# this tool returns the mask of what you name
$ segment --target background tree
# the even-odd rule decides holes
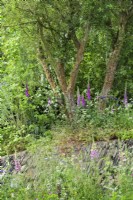
[[[126,0],[112,1],[114,0],[104,1],[90,0],[86,1],[82,0],[62,0],[30,1],[2,0],[0,10],[1,14],[0,21],[1,26],[0,49],[0,125],[0,141],[11,149],[16,148],[19,142],[19,149],[23,150],[24,144],[24,139],[27,134],[44,135],[45,137],[45,131],[49,129],[54,122],[62,122],[66,117],[66,109],[70,120],[74,115],[78,124],[83,125],[89,124],[102,127],[105,125],[113,127],[116,121],[123,127],[132,128],[128,112],[123,112],[123,95],[126,84],[130,103],[132,100],[133,86],[132,82],[133,70],[132,53],[133,55],[133,41],[132,34],[133,30],[132,9],[132,1]],[[119,97],[120,109],[115,118],[112,112],[113,105],[117,109],[114,102],[107,104],[100,100],[99,108],[102,109],[109,105],[104,113],[97,112],[97,96],[111,97],[109,96]],[[85,108],[80,102],[80,106],[75,107],[76,101],[76,95],[75,88],[79,88],[82,99],[86,94],[88,79],[91,87],[91,101],[86,102]],[[63,98],[63,103],[58,100]],[[125,113],[127,117],[125,121]],[[117,116],[120,120],[116,120]],[[110,112],[106,113],[107,109]]]
[[[109,26],[108,28],[112,36],[111,44],[110,47],[110,51],[106,64],[106,72],[104,82],[101,93],[101,96],[107,96],[112,88],[117,66],[119,61],[119,56],[120,58],[122,48],[124,43],[127,32],[127,28],[128,24],[132,21],[130,21],[133,16],[133,2],[131,1],[118,1],[116,5],[115,5],[113,1],[111,3],[111,0],[109,5],[107,5],[111,8],[110,11],[112,16],[107,20],[109,21],[105,21],[105,27]],[[104,109],[106,105],[105,101],[101,101],[100,104],[100,109]]]
[[[131,24],[132,10],[132,1],[129,0],[125,1],[119,1],[115,2],[111,0],[106,2],[100,1],[88,1],[88,2],[73,0],[71,1],[67,0],[65,1],[54,1],[21,1],[13,1],[9,3],[3,0],[3,4],[5,9],[4,13],[5,17],[4,26],[8,26],[12,23],[11,27],[17,26],[21,31],[26,33],[30,37],[23,39],[31,46],[36,49],[36,53],[40,62],[43,67],[46,77],[53,91],[58,87],[62,90],[69,113],[71,115],[74,108],[74,92],[78,74],[79,72],[80,66],[86,67],[84,64],[80,65],[83,58],[88,59],[88,55],[93,55],[97,56],[93,65],[96,65],[98,56],[99,58],[99,66],[94,68],[96,68],[95,73],[99,76],[99,80],[101,76],[102,78],[103,87],[100,82],[102,89],[101,96],[107,96],[111,90],[112,86],[122,47],[126,34],[128,24]],[[92,67],[87,66],[86,71],[87,72],[86,79],[88,79],[88,72]],[[104,108],[104,104],[100,103],[100,108]],[[85,73],[83,69],[80,74]],[[84,55],[85,48],[86,44],[86,52]],[[103,81],[104,74],[106,79]],[[97,82],[98,87],[100,81]],[[102,48],[103,53],[100,52]],[[10,18],[9,15],[6,13],[10,13]],[[107,69],[107,72],[104,70]]]
[[[84,51],[90,29],[89,20],[88,21],[89,15],[84,12],[84,9],[81,9],[83,1],[72,0],[74,1],[61,1],[59,5],[58,2],[54,1],[42,2],[44,1],[35,2],[37,1],[20,2],[12,4],[12,11],[14,14],[17,9],[19,10],[18,23],[21,25],[26,24],[30,22],[34,24],[33,28],[36,35],[36,44],[38,52],[38,56],[40,61],[42,65],[47,79],[51,87],[55,91],[57,83],[51,72],[51,68],[53,71],[57,78],[59,86],[63,93],[69,114],[71,115],[73,110],[74,102],[74,92],[77,76],[79,69],[80,64],[83,58]],[[69,63],[71,63],[71,69],[67,70]],[[26,22],[22,22],[22,20],[26,20]],[[69,73],[69,79],[67,77]]]

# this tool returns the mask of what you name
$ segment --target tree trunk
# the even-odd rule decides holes
[[[53,91],[55,91],[56,87],[55,81],[54,80],[49,69],[48,68],[48,67],[43,59],[42,61],[41,59],[41,63],[45,74],[46,78],[48,81]]]
[[[56,74],[58,79],[59,84],[64,95],[66,93],[67,89],[67,84],[65,75],[64,64],[63,62],[59,61],[57,64],[56,70]]]
[[[106,107],[106,100],[107,96],[109,93],[112,87],[115,75],[116,69],[117,66],[120,53],[120,49],[116,50],[114,50],[111,54],[111,55],[107,64],[107,69],[105,77],[103,86],[102,91],[100,96],[102,97],[106,97],[104,98],[104,102],[101,97],[99,107],[100,110],[104,110]]]
[[[64,68],[64,64],[59,58],[59,60],[56,66],[55,71],[58,81],[60,87],[63,93],[65,101],[67,113],[67,115],[71,120],[74,116],[74,110],[75,106],[74,97],[74,93],[77,77],[78,74],[81,61],[82,61],[86,43],[87,43],[88,36],[90,29],[90,27],[87,22],[86,26],[85,27],[84,37],[83,38],[80,42],[76,36],[75,32],[73,33],[73,37],[71,38],[73,41],[77,50],[76,59],[75,58],[75,63],[72,70],[70,74],[69,83],[67,84],[66,76]],[[41,44],[43,43],[43,41],[42,26],[40,29],[40,34],[41,42],[39,50],[39,58],[43,67],[46,77],[52,89],[55,90],[56,85],[54,80],[49,69],[45,62],[45,58],[43,54],[43,48]]]
[[[70,121],[73,120],[74,116],[75,106],[74,98],[74,94],[72,93],[66,92],[64,95],[65,99],[66,109],[67,118],[68,117]]]
[[[112,88],[115,75],[117,66],[118,64],[120,54],[124,40],[125,34],[125,30],[127,22],[127,16],[123,14],[121,17],[119,26],[119,30],[117,39],[113,49],[112,52],[111,51],[106,67],[107,65],[107,69],[104,81],[103,87],[101,93],[101,97],[104,97],[104,101],[103,102],[102,98],[99,100],[99,108],[100,110],[104,110],[106,107],[106,98],[109,93],[110,92]]]
[[[73,118],[74,108],[74,96],[72,92],[67,90],[68,86],[66,80],[64,66],[64,65],[61,61],[57,63],[56,72],[56,73],[58,80],[60,86],[64,96],[65,101],[66,113],[67,117],[71,120]]]
[[[85,29],[84,37],[82,41],[80,42],[76,39],[76,43],[75,41],[75,37],[73,43],[74,41],[75,46],[77,49],[77,53],[75,63],[73,68],[70,74],[69,84],[68,84],[66,93],[65,97],[66,101],[66,105],[68,110],[69,118],[73,119],[74,115],[75,108],[74,95],[75,87],[78,74],[80,66],[80,64],[83,58],[85,47],[85,46],[87,42],[88,36],[90,29],[90,27],[88,23],[87,22]],[[78,45],[77,46],[77,41],[78,41]],[[76,35],[74,36],[76,37]]]
[[[74,98],[74,94],[77,77],[79,70],[80,64],[83,58],[85,47],[88,38],[88,34],[90,30],[88,23],[87,22],[85,29],[84,37],[80,43],[77,38],[75,39],[76,35],[73,36],[75,36],[73,40],[74,43],[76,48],[77,48],[77,52],[76,56],[75,63],[72,70],[70,74],[69,83],[67,84],[65,72],[64,67],[64,62],[63,64],[60,60],[57,64],[56,71],[56,73],[60,87],[63,93],[65,101],[67,113],[67,117],[68,116],[70,120],[72,120],[74,116],[75,105]],[[77,42],[78,40],[78,44],[77,46]],[[76,42],[74,41],[76,40]]]
[[[55,91],[56,87],[56,84],[54,79],[51,73],[51,72],[48,67],[46,63],[44,54],[42,53],[44,52],[42,46],[40,42],[38,50],[38,57],[41,64],[43,68],[46,78],[50,85],[52,90]]]
[[[78,43],[80,45],[77,45],[77,42],[75,45],[78,50],[77,52],[75,64],[72,70],[70,75],[69,84],[67,90],[70,93],[74,93],[76,82],[79,70],[80,64],[83,58],[85,47],[85,46],[87,42],[88,36],[90,29],[90,28],[89,24],[86,24],[86,27],[84,37],[82,41]],[[75,44],[75,39],[74,42]]]

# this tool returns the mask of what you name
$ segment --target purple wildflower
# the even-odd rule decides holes
[[[125,87],[124,97],[124,101],[123,102],[126,107],[128,103],[128,102],[127,89]]]
[[[97,150],[91,150],[90,155],[91,159],[94,159],[99,157],[99,154]]]
[[[49,97],[48,102],[48,106],[52,105],[51,104],[51,99]]]
[[[29,97],[29,93],[28,86],[26,83],[26,88],[25,93],[26,97]]]
[[[81,98],[82,104],[82,105],[84,108],[86,104],[83,94]]]
[[[0,169],[0,173],[5,173],[3,172],[5,171]]]
[[[88,85],[87,94],[88,101],[89,100],[91,100],[91,94],[90,89],[90,85]]]
[[[15,165],[15,169],[18,173],[21,169],[21,165],[19,161],[19,160],[14,159],[16,160],[14,160]]]

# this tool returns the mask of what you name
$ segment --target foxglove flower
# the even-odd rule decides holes
[[[127,89],[125,87],[124,98],[124,105],[127,106],[128,102]]]
[[[14,161],[15,167],[15,169],[18,173],[21,169],[21,165],[19,161],[15,159]]]
[[[99,154],[97,150],[92,149],[90,153],[90,158],[93,159],[100,157],[99,156]]]
[[[25,93],[26,97],[29,97],[29,93],[28,86],[26,83],[26,88]]]
[[[91,100],[91,94],[90,89],[90,85],[88,85],[87,92],[87,96],[88,100]]]
[[[82,105],[84,108],[86,104],[83,94],[81,98],[82,104]]]

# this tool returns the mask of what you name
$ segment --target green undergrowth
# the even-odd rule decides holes
[[[113,166],[112,162],[108,159],[103,161],[105,161],[104,173],[99,173],[99,162],[97,162],[97,159],[92,160],[91,166],[91,170],[87,171],[88,168],[82,164],[82,153],[74,156],[61,156],[57,155],[57,146],[60,139],[53,142],[50,138],[44,139],[39,139],[34,145],[30,146],[29,150],[33,155],[28,162],[29,164],[28,168],[29,170],[23,173],[19,172],[13,175],[6,174],[1,180],[1,194],[0,199],[3,200],[14,200],[12,199],[21,200],[85,200],[133,200],[133,171],[130,157],[131,155],[127,153],[128,157],[126,158],[126,162],[121,158],[121,163],[118,168],[118,166]]]
[[[0,155],[12,154],[12,153],[25,150],[30,146],[34,145],[37,141],[43,139],[47,141],[47,139],[51,140],[53,143],[58,142],[59,144],[67,141],[75,141],[76,143],[80,142],[89,143],[93,141],[109,140],[116,139],[124,140],[133,138],[133,111],[131,103],[126,107],[120,106],[114,110],[110,107],[106,108],[105,112],[99,112],[96,108],[95,104],[92,106],[90,101],[86,108],[78,107],[76,108],[75,113],[73,120],[69,121],[66,119],[60,116],[60,120],[57,116],[49,122],[49,126],[45,126],[47,121],[44,117],[39,117],[40,121],[36,121],[36,124],[32,123],[28,126],[22,123],[23,121],[16,126],[14,122],[6,123],[0,128]],[[51,110],[49,114],[52,112]]]
[[[50,130],[46,131],[44,136],[40,136],[37,138],[32,135],[29,134],[25,137],[15,137],[14,135],[14,140],[10,139],[10,141],[4,141],[1,145],[1,149],[0,154],[1,156],[14,153],[14,152],[18,152],[26,150],[28,147],[33,146],[38,143],[42,140],[47,141],[45,142],[49,141],[52,143],[57,143],[63,145],[63,143],[66,144],[66,141],[74,141],[72,142],[76,144],[79,143],[90,143],[94,141],[107,141],[115,139],[125,140],[129,139],[133,139],[133,129],[119,129],[96,127],[92,126],[80,127],[75,127],[72,125],[67,125],[61,126],[57,125],[59,126],[55,126]]]

